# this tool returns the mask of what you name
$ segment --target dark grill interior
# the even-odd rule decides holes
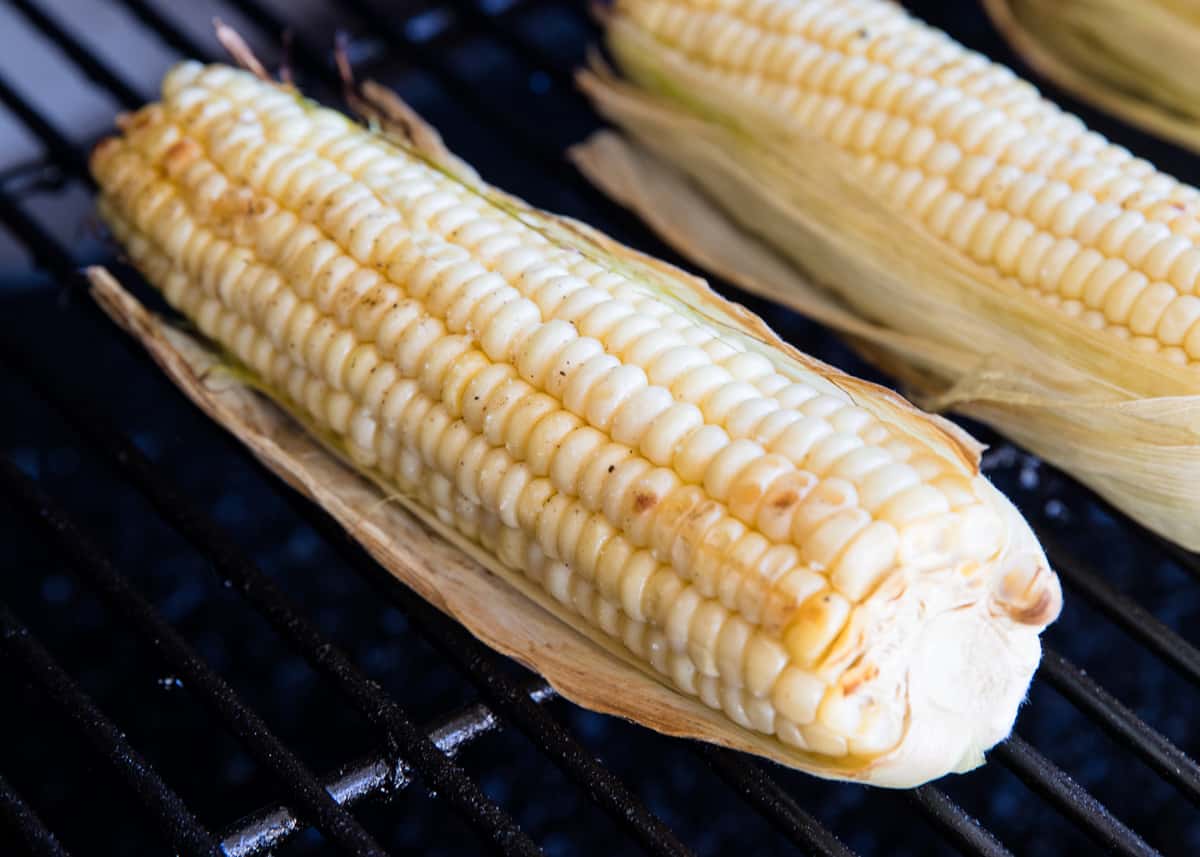
[[[631,218],[589,189],[561,154],[597,124],[569,77],[596,36],[583,5],[562,0],[341,3],[11,0],[0,13],[0,353],[3,580],[0,584],[0,697],[8,717],[0,750],[0,853],[95,854],[537,853],[560,854],[1003,854],[1200,853],[1200,732],[1200,651],[1191,644],[1200,615],[1200,559],[1168,547],[1117,515],[1072,481],[989,434],[988,472],[1034,522],[1067,586],[1067,610],[1047,636],[1047,655],[1014,735],[981,770],[903,794],[822,782],[735,754],[668,738],[558,701],[543,683],[487,650],[380,570],[317,509],[300,500],[194,409],[87,299],[76,266],[115,256],[90,219],[85,149],[116,111],[148,100],[166,63],[179,55],[220,58],[208,21],[215,14],[239,27],[267,62],[278,63],[283,29],[294,26],[289,57],[304,88],[336,103],[332,32],[344,29],[358,73],[393,85],[489,180],[541,206],[579,217],[644,250],[675,258]],[[787,312],[724,289],[749,304],[800,347],[859,374],[872,374],[829,334]],[[972,4],[909,4],[963,41],[1012,63]],[[1200,162],[1088,113],[1093,125],[1193,182]],[[124,283],[138,285],[135,273],[116,266]]]

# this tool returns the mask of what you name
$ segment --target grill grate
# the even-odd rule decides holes
[[[6,329],[0,367],[57,414],[86,448],[127,482],[299,656],[361,714],[379,743],[376,751],[321,779],[117,568],[118,562],[50,492],[9,459],[0,464],[0,493],[105,601],[242,743],[286,801],[249,814],[218,837],[82,687],[6,606],[0,604],[2,667],[43,693],[108,764],[107,776],[125,782],[174,848],[185,854],[262,855],[312,827],[347,854],[386,853],[348,807],[367,797],[393,795],[416,781],[501,854],[539,853],[533,840],[454,756],[503,725],[512,726],[634,842],[653,855],[692,853],[672,824],[673,808],[635,792],[549,709],[555,694],[540,680],[514,676],[506,663],[385,574],[319,510],[285,491],[293,515],[318,534],[342,565],[353,569],[474,685],[483,702],[471,703],[420,730],[411,715],[297,608],[222,527],[193,502],[112,418],[68,394]],[[501,182],[550,207],[583,217],[647,250],[672,257],[629,216],[593,191],[561,157],[561,147],[533,119],[500,106],[454,58],[459,47],[499,48],[534,70],[534,92],[549,83],[559,101],[580,114],[583,103],[570,87],[571,58],[559,58],[561,46],[533,36],[527,22],[549,12],[574,18],[582,31],[583,12],[572,3],[540,0],[502,4],[471,0],[382,13],[361,0],[350,0],[347,26],[380,35],[355,42],[369,71],[388,66],[432,82],[434,113],[452,105],[481,121],[484,134],[472,144],[491,151],[492,158],[472,158],[470,137],[459,150],[482,167],[515,164],[531,183]],[[692,752],[744,801],[743,819],[756,813],[806,854],[854,854],[826,825],[818,801],[848,793],[872,812],[851,812],[848,817],[905,819],[916,811],[950,847],[969,854],[1008,855],[1007,848],[942,789],[930,785],[902,795],[797,780],[739,754],[696,745]],[[1162,848],[1194,851],[1174,836],[1200,836],[1193,819],[1134,832],[1061,768],[1019,736],[1011,738],[992,757],[1092,840],[1116,854],[1156,854],[1143,835]],[[1039,675],[1082,714],[1176,789],[1183,803],[1200,804],[1200,765],[1057,651],[1049,650]],[[1100,578],[1051,515],[1028,509],[1071,595],[1082,595],[1106,620],[1193,685],[1200,685],[1200,651],[1137,602]],[[33,0],[9,0],[11,9],[60,52],[60,58],[122,106],[135,107],[146,95],[63,23],[55,12]],[[57,282],[78,287],[77,255],[36,213],[35,194],[4,176],[0,184],[0,223]],[[45,113],[0,74],[0,104],[43,147],[44,159],[11,176],[50,169],[90,188],[82,150]],[[0,776],[0,818],[34,853],[65,854],[64,847],[10,782]],[[170,50],[203,58],[212,52],[170,16],[144,0],[125,0],[119,6]],[[320,94],[335,95],[339,84],[328,54],[299,32],[291,39],[293,63]],[[1137,564],[1200,575],[1200,559],[1154,542],[1131,525],[1115,524],[1124,539],[1138,542]],[[269,38],[284,30],[285,21],[258,0],[226,4]],[[89,318],[93,335],[123,338],[83,301],[72,311]],[[230,457],[256,471],[260,468],[244,450],[232,446]],[[908,850],[929,853],[922,835],[909,833]],[[1103,506],[1072,485],[1068,490],[1100,514]],[[819,348],[848,362],[829,340],[813,338]],[[865,846],[884,854],[901,851],[867,838]],[[1020,454],[1000,443],[1000,458],[1021,462]],[[784,329],[806,331],[796,320],[782,316]],[[792,794],[811,795],[811,814]],[[1065,849],[1047,836],[1051,854]],[[1067,830],[1060,842],[1078,843]]]

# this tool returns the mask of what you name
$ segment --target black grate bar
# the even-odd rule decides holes
[[[149,3],[144,0],[121,0],[122,4],[143,24],[154,32],[165,44],[185,58],[201,59],[207,52],[204,47],[165,16],[160,13]]]
[[[601,764],[561,724],[524,694],[517,683],[498,670],[496,656],[407,588],[392,586],[387,588],[391,597],[422,629],[434,645],[456,662],[504,719],[512,723],[573,780],[584,788],[591,799],[627,829],[647,851],[654,854],[684,857],[692,853],[663,822],[613,773]]]
[[[514,2],[498,12],[490,13],[481,8],[478,0],[452,0],[451,4],[459,16],[475,28],[486,32],[511,51],[533,61],[538,70],[547,75],[572,100],[587,105],[588,101],[576,87],[573,70],[562,65],[549,55],[540,45],[516,32],[504,23],[507,18],[529,11],[535,4],[531,0]]]
[[[376,794],[392,794],[403,790],[413,783],[413,772],[404,760],[390,760],[386,754],[378,753],[345,768],[342,772],[327,781],[326,787],[340,804],[351,805]],[[287,806],[275,806],[255,812],[233,825],[223,838],[222,847],[228,857],[253,857],[280,846],[303,826],[297,815]],[[474,703],[436,722],[428,731],[429,740],[444,754],[452,758],[465,746],[500,727],[500,720],[482,703]],[[542,679],[528,681],[525,689],[531,699],[540,704],[555,698],[556,694]]]
[[[147,100],[136,88],[115,72],[102,60],[95,55],[57,21],[29,0],[10,0],[10,5],[19,11],[30,24],[55,44],[56,48],[69,58],[92,80],[111,92],[125,108],[136,108]]]
[[[214,838],[198,821],[175,791],[163,780],[152,766],[128,741],[118,727],[101,712],[90,698],[55,661],[49,653],[30,633],[4,603],[0,601],[0,646],[8,658],[21,668],[29,680],[66,716],[75,723],[91,744],[117,771],[121,778],[135,793],[143,806],[153,814],[163,832],[174,847],[187,854],[219,857],[220,851]]]
[[[469,633],[404,586],[396,586],[394,578],[374,562],[348,534],[320,508],[292,490],[282,492],[292,508],[338,551],[346,563],[380,586],[381,592],[401,608],[426,638],[464,673],[477,687],[497,714],[517,727],[545,755],[651,854],[689,856],[691,851],[643,803],[617,776],[598,762],[562,725],[525,694],[517,681],[503,674],[497,667],[501,657],[471,637]]]
[[[36,264],[44,269],[60,275],[69,274],[73,269],[70,250],[43,228],[31,215],[27,214],[8,192],[0,188],[0,222],[4,223],[7,229],[22,242]]]
[[[205,556],[219,576],[234,583],[242,594],[304,658],[333,683],[375,727],[385,734],[391,751],[407,760],[440,799],[445,799],[502,853],[533,855],[542,852],[504,811],[488,798],[470,777],[436,748],[380,686],[363,675],[340,649],[327,642],[312,624],[299,615],[280,588],[248,559],[222,530],[181,495],[135,445],[94,412],[79,405],[68,403],[30,362],[0,343],[0,364],[8,364],[81,435],[103,452],[120,473],[136,486],[165,520]]]
[[[1116,817],[1101,803],[1073,779],[1015,733],[1009,739],[995,748],[992,753],[1015,773],[1031,790],[1040,795],[1096,842],[1111,852],[1129,857],[1160,857],[1159,853]]]
[[[0,773],[0,817],[20,836],[23,843],[35,857],[68,857],[68,853],[51,830],[44,823],[34,810],[28,805],[5,778]]]
[[[1034,527],[1059,577],[1089,601],[1113,622],[1192,682],[1200,686],[1200,651],[1140,605],[1085,568],[1079,559],[1059,547],[1056,541],[1040,527]]]
[[[58,507],[45,492],[8,460],[0,460],[0,488],[18,508],[46,530],[50,542],[89,583],[154,646],[157,652],[242,743],[259,764],[271,772],[321,832],[348,853],[381,857],[386,854],[369,833],[323,789],[311,772],[238,697],[231,687],[208,667],[168,622],[117,572],[92,541]]]
[[[1145,535],[1150,539],[1155,542],[1158,547],[1166,553],[1182,568],[1195,577],[1200,578],[1200,554],[1190,551],[1143,527],[1139,524]]]
[[[1011,852],[998,841],[995,836],[952,800],[942,791],[931,785],[925,785],[904,793],[906,798],[927,818],[936,830],[962,853],[987,857],[1012,857]]]
[[[1046,648],[1039,673],[1065,697],[1119,743],[1130,749],[1163,778],[1169,781],[1194,804],[1200,807],[1200,766],[1166,737],[1148,725],[1083,671],[1056,652]]]
[[[24,193],[33,193],[43,189],[59,189],[65,178],[63,171],[57,162],[44,154],[42,154],[12,164],[0,170],[0,188],[9,188],[19,197]]]
[[[0,75],[0,101],[33,132],[46,147],[53,158],[63,166],[75,173],[87,173],[81,152],[70,140],[11,86],[4,78]]]
[[[787,792],[757,764],[741,754],[706,744],[696,744],[697,752],[723,780],[790,839],[805,849],[807,853],[832,857],[854,857],[854,853],[816,819],[801,808]]]

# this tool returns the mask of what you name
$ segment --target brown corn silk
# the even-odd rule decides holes
[[[951,409],[987,423],[1074,476],[1148,528],[1192,549],[1200,549],[1200,370],[1143,353],[1034,299],[1015,281],[975,261],[872,189],[842,148],[762,110],[750,97],[735,98],[668,51],[620,10],[640,0],[627,0],[606,17],[608,43],[625,76],[620,79],[596,59],[578,80],[601,113],[625,133],[602,132],[573,150],[574,160],[595,184],[642,216],[679,251],[741,287],[784,304],[849,335],[867,357],[897,376],[928,409]],[[791,10],[804,4],[777,2]]]

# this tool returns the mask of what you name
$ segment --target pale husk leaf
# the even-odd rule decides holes
[[[1190,0],[986,0],[983,4],[998,29],[1031,67],[1063,90],[1126,121],[1190,149],[1200,151],[1200,85],[1194,73],[1195,61],[1200,52],[1200,4]]]
[[[852,336],[865,352],[908,385],[927,407],[949,408],[982,419],[1075,476],[1146,526],[1194,550],[1200,547],[1200,374],[1113,345],[1111,339],[1041,305],[1014,284],[975,263],[880,201],[858,182],[843,154],[815,136],[765,136],[752,116],[728,117],[688,86],[685,72],[667,65],[638,32],[610,21],[609,36],[625,70],[654,94],[619,81],[602,67],[581,75],[581,84],[605,116],[626,130],[628,138],[601,135],[575,151],[577,161],[595,183],[640,214],[680,251],[748,290],[788,305]]]

